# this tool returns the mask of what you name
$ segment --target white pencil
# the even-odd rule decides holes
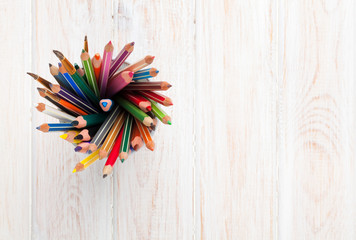
[[[38,111],[46,114],[53,117],[66,122],[70,122],[74,121],[76,117],[66,113],[62,111],[55,108],[49,106],[43,103],[39,103],[37,104],[39,105],[35,106]]]

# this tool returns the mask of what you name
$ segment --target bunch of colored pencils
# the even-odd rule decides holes
[[[60,51],[53,51],[60,61],[57,67],[49,63],[50,72],[56,80],[56,84],[48,81],[36,74],[27,73],[41,84],[44,88],[37,88],[40,95],[55,106],[50,106],[43,103],[38,103],[37,110],[58,119],[59,122],[41,124],[37,129],[43,132],[51,132],[60,131],[64,133],[60,137],[75,145],[74,151],[90,154],[75,166],[73,172],[82,171],[99,159],[107,158],[103,171],[104,178],[112,173],[115,162],[119,158],[123,163],[133,151],[137,151],[144,145],[153,152],[155,145],[150,133],[155,130],[158,120],[165,124],[171,125],[171,117],[161,108],[173,105],[171,99],[158,91],[167,91],[172,85],[163,81],[149,81],[150,78],[156,77],[159,71],[155,68],[145,68],[153,62],[154,57],[149,55],[132,64],[127,64],[125,61],[134,49],[134,42],[125,45],[115,58],[112,58],[114,47],[111,41],[105,46],[102,58],[98,52],[90,59],[87,37],[84,38],[84,46],[80,56],[82,63],[82,68],[77,63],[72,64]]]

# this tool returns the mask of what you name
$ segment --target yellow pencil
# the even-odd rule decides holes
[[[89,155],[89,156],[84,159],[76,165],[72,172],[74,173],[78,171],[83,171],[85,169],[97,160],[99,159],[99,150],[101,149],[99,149],[97,150]]]

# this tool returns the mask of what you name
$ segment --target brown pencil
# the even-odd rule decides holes
[[[165,91],[169,89],[172,85],[167,82],[163,81],[152,81],[148,82],[132,82],[125,87],[124,89],[127,90],[140,90],[157,91]]]
[[[34,78],[37,81],[43,85],[43,86],[49,90],[50,90],[50,86],[51,82],[48,81],[33,73],[27,72],[27,74]]]

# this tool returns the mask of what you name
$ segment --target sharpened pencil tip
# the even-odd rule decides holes
[[[150,106],[149,105],[146,109],[151,112],[152,111],[152,107]]]
[[[85,35],[84,41],[87,41],[87,35]]]
[[[52,67],[52,65],[53,64],[49,63],[49,67]]]
[[[26,73],[35,79],[38,79],[38,75],[37,75],[33,73],[28,72]]]
[[[155,124],[151,123],[150,126],[153,126]]]
[[[131,42],[131,45],[134,46],[135,44],[135,42]]]
[[[121,159],[122,164],[123,163],[125,159]]]
[[[83,136],[81,135],[77,135],[77,136],[73,138],[76,140],[82,140],[83,138]]]
[[[76,171],[76,169],[73,169],[72,173],[75,173]]]
[[[57,50],[53,50],[54,54],[61,60],[64,59],[64,55],[60,52]]]
[[[159,70],[156,70],[156,73],[159,73]]]
[[[35,128],[38,130],[40,129],[40,126]]]
[[[71,123],[72,126],[76,126],[79,125],[79,121],[76,120],[72,122]]]
[[[134,72],[129,72],[129,77],[132,78],[134,74]]]
[[[63,65],[59,62],[58,65],[60,67]]]
[[[171,125],[172,125],[171,121],[167,121],[168,124]]]
[[[106,178],[107,176],[107,174],[105,174],[104,173],[103,178]]]
[[[83,147],[78,146],[73,150],[76,152],[80,151],[82,148]]]
[[[97,53],[94,55],[95,59],[99,60],[100,58],[100,54]]]
[[[88,150],[87,153],[90,154],[93,152],[90,150]]]
[[[103,102],[102,104],[105,108],[108,104],[107,102]]]
[[[167,85],[168,89],[169,88],[173,86],[170,84]]]
[[[82,49],[82,53],[86,52],[84,51],[86,50]]]

